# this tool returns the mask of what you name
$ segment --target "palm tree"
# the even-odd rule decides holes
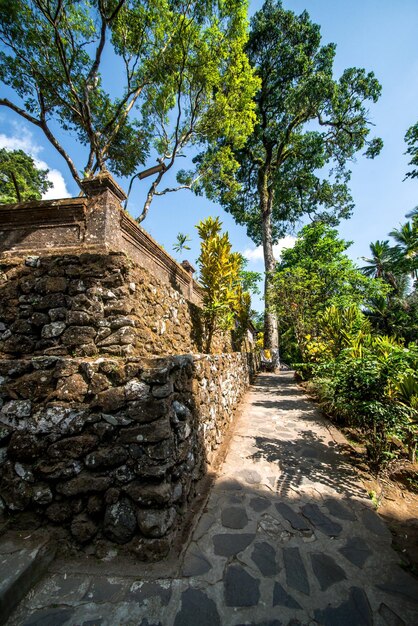
[[[406,215],[407,218],[412,218],[413,220],[414,221],[418,219],[418,206],[417,206],[408,213]]]
[[[388,240],[382,241],[377,240],[377,241],[370,244],[371,257],[362,257],[362,260],[369,264],[359,269],[366,275],[373,278],[380,278],[390,284],[396,291],[398,288],[397,280],[393,271],[394,259],[394,253],[393,248],[390,247]]]
[[[418,275],[418,206],[409,215],[413,216],[412,222],[407,222],[398,229],[393,229],[389,234],[397,242],[397,246],[394,247],[395,254],[398,258],[399,264],[406,271],[410,273],[413,279],[416,279]]]

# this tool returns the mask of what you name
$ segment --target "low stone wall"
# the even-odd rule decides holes
[[[50,524],[65,529],[68,540],[84,545],[95,544],[98,555],[107,542],[124,544],[142,559],[157,559],[167,554],[194,492],[196,483],[211,464],[255,367],[252,356],[235,353],[217,356],[191,355],[152,359],[126,358],[71,358],[54,355],[0,361],[0,464],[1,468],[0,503],[6,514],[18,516],[25,511],[30,514],[31,523]]]
[[[162,281],[148,270],[132,262],[123,252],[91,253],[0,258],[0,354],[13,356],[30,355],[94,356],[99,355],[134,356],[167,355],[201,351],[202,332],[199,308],[183,296],[176,286]],[[231,352],[231,337],[226,334],[216,338],[214,346],[217,352]]]

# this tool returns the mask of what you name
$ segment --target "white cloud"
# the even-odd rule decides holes
[[[278,243],[273,246],[273,253],[276,260],[279,260],[284,249],[291,248],[295,245],[296,237],[288,235],[281,239],[280,239]],[[250,261],[257,262],[261,262],[263,259],[263,249],[261,245],[257,247],[252,249],[248,248],[243,252],[243,256]]]
[[[53,169],[49,169],[48,178],[54,185],[44,193],[42,197],[44,199],[58,199],[70,197],[71,195],[67,189],[65,181],[62,174],[59,170]],[[47,165],[43,162],[39,162],[39,166],[43,168],[47,168]]]
[[[50,168],[46,162],[39,158],[39,154],[43,151],[43,147],[33,142],[33,134],[24,127],[20,127],[15,123],[15,133],[19,133],[19,135],[8,136],[4,134],[0,133],[0,148],[5,148],[9,150],[22,150],[33,158],[36,166],[41,169],[49,169],[48,178],[53,185],[42,197],[44,199],[56,199],[70,197],[70,193],[68,192],[64,178],[62,174],[59,170]]]

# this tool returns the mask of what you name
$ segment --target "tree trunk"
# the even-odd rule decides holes
[[[22,199],[17,179],[13,171],[11,171],[10,174],[15,189],[17,201],[18,203],[22,202]]]
[[[274,370],[278,370],[280,366],[279,353],[279,347],[278,324],[277,315],[272,304],[273,277],[276,264],[273,253],[272,232],[272,208],[273,198],[272,193],[268,188],[266,171],[259,174],[259,183],[260,205],[262,220],[262,238],[265,269],[265,285],[264,292],[265,302],[264,325],[264,348],[271,352]]]

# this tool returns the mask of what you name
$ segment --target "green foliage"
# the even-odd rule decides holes
[[[177,235],[177,240],[175,244],[173,246],[173,250],[178,253],[180,253],[184,251],[185,250],[190,250],[190,246],[186,244],[191,241],[190,237],[186,234],[179,232]]]
[[[412,343],[407,349],[393,338],[373,335],[367,325],[358,325],[351,310],[337,312],[330,309],[321,317],[319,339],[325,346],[324,351],[313,353],[307,351],[307,371],[312,378],[311,384],[321,399],[325,407],[340,423],[355,427],[363,432],[370,462],[376,469],[393,456],[390,443],[392,435],[404,441],[412,458],[415,453],[418,433],[416,426],[417,410],[415,405],[418,386],[418,347]],[[330,328],[329,319],[335,318]],[[345,325],[350,319],[355,323]],[[335,342],[336,335],[341,338]]]
[[[206,351],[210,352],[212,348],[212,343],[215,333],[222,331],[236,329],[236,334],[238,338],[242,339],[247,330],[250,317],[250,307],[251,303],[249,294],[243,291],[240,274],[242,267],[242,255],[233,252],[228,233],[221,234],[222,224],[218,218],[209,217],[198,224],[197,228],[201,242],[201,249],[198,261],[200,272],[199,280],[204,289],[203,306]]]
[[[282,3],[268,0],[252,19],[247,51],[252,65],[261,81],[261,87],[256,96],[257,125],[243,149],[234,153],[240,164],[234,182],[239,182],[239,192],[221,183],[217,191],[227,210],[231,211],[238,222],[246,225],[250,236],[258,244],[262,239],[262,222],[260,218],[260,197],[264,189],[270,195],[272,218],[272,241],[283,235],[289,222],[295,223],[299,217],[307,213],[320,215],[322,220],[347,217],[351,210],[352,204],[347,185],[349,174],[344,168],[345,163],[359,150],[368,147],[372,157],[378,151],[379,141],[369,139],[369,123],[366,103],[378,99],[381,88],[373,74],[357,68],[346,69],[339,80],[333,78],[334,44],[321,46],[320,27],[312,22],[305,11],[299,16],[282,8]],[[331,164],[333,169],[321,178],[317,172]]]
[[[390,438],[394,435],[403,438],[407,443],[409,436],[409,409],[396,400],[393,393],[394,386],[401,370],[407,367],[408,355],[399,345],[387,343],[384,352],[373,340],[372,335],[354,338],[352,345],[345,348],[333,359],[325,360],[313,367],[313,384],[328,411],[337,418],[340,423],[358,428],[364,435],[368,456],[371,464],[377,468],[391,457]]]
[[[346,331],[352,325],[362,326],[366,320],[359,321],[360,311],[359,307],[369,299],[385,293],[386,287],[379,281],[374,281],[364,276],[355,266],[345,253],[349,243],[339,239],[337,231],[322,223],[318,222],[302,228],[294,247],[283,251],[281,261],[278,265],[274,278],[274,291],[273,300],[281,325],[281,342],[284,350],[288,353],[284,358],[295,361],[305,360],[309,343],[309,351],[322,350],[319,344],[312,345],[312,340],[318,336],[320,325],[327,325],[330,336],[336,337],[332,325],[344,324]],[[339,343],[343,339],[335,339],[336,347],[327,349],[332,353],[339,349]],[[346,310],[344,320],[336,319],[340,310]],[[332,319],[329,307],[333,307],[334,319]],[[353,320],[348,319],[348,313],[353,316]]]
[[[39,127],[66,160],[74,179],[80,184],[79,169],[89,176],[107,168],[119,176],[133,176],[149,157],[151,148],[157,150],[159,162],[165,166],[154,181],[149,193],[147,208],[164,174],[189,144],[205,145],[223,137],[232,147],[240,147],[253,128],[254,116],[252,99],[258,84],[243,50],[247,37],[246,1],[242,0],[171,2],[164,0],[93,0],[89,1],[59,0],[0,0],[0,82],[10,87],[23,102],[20,106],[6,98],[0,98],[0,105],[9,107]],[[72,133],[86,150],[86,166],[76,165],[65,147],[65,135]],[[106,56],[118,77],[118,89],[102,72],[102,59]],[[213,158],[214,167],[225,158],[221,149]],[[191,172],[192,179],[204,172]],[[205,162],[205,172],[212,165]]]
[[[390,245],[389,240],[370,243],[371,256],[362,258],[369,264],[362,268],[363,274],[373,277],[378,277],[386,283],[388,287],[386,294],[371,298],[367,304],[366,314],[377,331],[404,339],[407,343],[418,340],[418,299],[415,282],[411,291],[411,280],[416,281],[418,270],[418,215],[416,209],[409,214],[412,219],[399,227],[391,231],[390,235],[395,241],[395,245]]]
[[[405,136],[405,140],[408,146],[406,154],[412,157],[409,164],[413,168],[406,174],[406,178],[414,178],[418,177],[418,122],[416,124],[410,127],[407,132]]]
[[[22,202],[32,200],[40,200],[42,196],[52,185],[47,176],[49,170],[44,170],[37,168],[33,159],[21,150],[9,151],[3,148],[0,151],[0,204]]]
[[[381,87],[373,74],[362,69],[352,68],[345,70],[339,79],[334,78],[333,66],[335,54],[335,44],[321,45],[320,27],[311,21],[306,11],[299,15],[284,9],[280,1],[267,0],[252,19],[247,51],[251,64],[262,84],[256,95],[256,123],[254,131],[242,147],[233,149],[230,158],[230,174],[201,181],[209,198],[217,198],[239,223],[246,226],[248,234],[256,244],[263,243],[266,270],[265,299],[268,315],[272,316],[270,307],[271,277],[274,271],[273,243],[305,214],[334,224],[350,215],[353,206],[348,186],[350,173],[346,166],[359,150],[366,149],[367,156],[376,156],[382,141],[369,138],[368,105],[378,99]],[[266,328],[266,348],[277,349],[273,319]],[[212,146],[202,159],[209,159],[227,145],[222,139],[217,147]]]
[[[260,289],[259,284],[262,279],[262,274],[258,272],[246,270],[248,264],[248,260],[241,254],[241,263],[240,278],[242,286],[243,291],[249,292],[255,295],[260,295]]]
[[[378,241],[371,245],[371,256],[365,259],[368,264],[360,272],[344,254],[348,244],[337,237],[337,233],[324,224],[309,225],[302,230],[294,248],[284,252],[275,277],[277,307],[284,322],[282,341],[288,342],[289,352],[304,362],[297,366],[320,398],[327,411],[341,423],[358,429],[363,433],[370,464],[377,469],[397,453],[391,446],[392,437],[402,441],[408,450],[409,458],[414,462],[418,441],[418,345],[412,341],[416,327],[416,289],[409,293],[410,280],[408,275],[413,276],[416,258],[416,245],[414,237],[416,214],[415,210],[411,215],[412,223],[391,232],[397,244],[392,247],[388,241]]]

